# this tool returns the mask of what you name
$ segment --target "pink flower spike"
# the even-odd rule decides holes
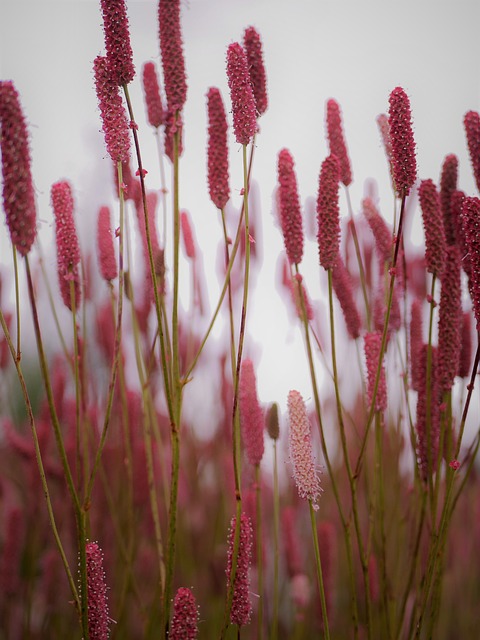
[[[179,588],[176,593],[173,605],[173,617],[168,636],[170,640],[196,640],[198,633],[198,625],[199,613],[195,598],[190,589],[186,588]]]
[[[461,334],[461,348],[458,371],[457,375],[462,378],[469,378],[471,371],[472,349],[471,320],[471,316],[470,312],[464,312],[462,317]]]
[[[251,522],[246,514],[242,512],[240,520],[240,536],[237,560],[237,564],[234,581],[234,590],[231,610],[230,615],[230,623],[236,624],[240,627],[249,624],[252,612],[252,607],[250,599],[250,582],[249,571],[252,557],[253,533]],[[231,521],[228,537],[228,547],[227,568],[226,573],[229,583],[232,570],[232,566],[236,521],[235,515]]]
[[[378,369],[382,338],[382,334],[376,331],[374,332],[366,333],[364,337],[364,345],[366,360],[368,387],[368,401],[371,406],[377,373]],[[382,362],[381,370],[376,397],[375,402],[375,411],[385,411],[387,407],[387,394],[385,370]]]
[[[74,203],[71,188],[68,182],[61,181],[51,186],[51,201],[55,219],[56,242],[57,248],[57,267],[61,294],[64,304],[72,311],[70,281],[74,281],[75,305],[77,310],[79,306],[81,297],[78,269],[80,261],[80,251],[74,219]]]
[[[425,251],[427,271],[441,277],[445,266],[445,257],[446,245],[441,208],[440,198],[435,185],[431,179],[421,181],[418,192],[424,226],[426,251]]]
[[[468,111],[464,117],[464,126],[467,140],[468,148],[474,176],[477,188],[480,192],[480,114],[475,111]]]
[[[415,391],[419,391],[420,381],[420,370],[419,363],[420,353],[423,343],[423,321],[421,301],[417,298],[412,303],[411,308],[410,331],[410,356],[411,378],[411,386]]]
[[[480,216],[480,199],[473,197],[465,197],[463,201],[462,212],[463,230],[464,228],[466,244],[469,254],[470,269],[469,280],[469,286],[476,323],[477,332],[480,330],[480,230],[479,226]]]
[[[155,128],[160,127],[164,121],[164,110],[160,93],[160,89],[156,71],[155,64],[151,61],[144,64],[142,77],[145,101],[147,112],[148,123]]]
[[[459,366],[461,343],[461,325],[462,317],[461,294],[461,272],[459,251],[457,245],[449,245],[446,251],[446,262],[442,282],[440,301],[438,329],[438,372],[440,391],[446,392],[452,389]]]
[[[3,190],[3,205],[12,243],[20,254],[24,256],[29,252],[36,237],[36,212],[33,183],[30,168],[31,164],[27,128],[17,91],[11,81],[0,81],[0,143],[2,158]]]
[[[326,118],[327,136],[329,144],[330,153],[338,158],[340,168],[340,180],[347,187],[352,181],[352,172],[343,130],[340,106],[334,99],[327,100],[326,111]]]
[[[223,209],[230,198],[228,152],[228,147],[227,132],[228,128],[224,106],[220,91],[216,87],[211,87],[207,94],[208,128],[208,181],[210,198],[218,209]]]
[[[391,93],[389,99],[389,124],[390,138],[392,149],[392,160],[394,184],[399,195],[408,195],[415,182],[417,173],[415,143],[412,129],[410,105],[409,99],[404,90],[400,87],[396,87]]]
[[[110,620],[108,613],[107,590],[103,565],[103,554],[100,548],[96,542],[87,542],[86,547],[87,581],[88,625],[89,634],[90,640],[108,640]]]
[[[333,288],[340,303],[349,335],[354,340],[360,336],[361,320],[355,301],[353,294],[353,289],[350,274],[346,268],[344,263],[339,253],[337,258],[337,262],[332,271],[332,282]]]
[[[133,55],[130,40],[129,27],[125,4],[125,0],[100,0],[103,16],[106,54],[111,80],[118,85],[125,85],[133,80],[135,73],[135,69],[133,63]]]
[[[264,451],[264,414],[259,402],[257,394],[256,379],[253,363],[250,359],[243,359],[241,366],[239,389],[239,402],[241,431],[248,459],[252,465],[259,465],[262,459]]]
[[[420,350],[419,359],[419,384],[416,414],[417,448],[418,463],[422,479],[426,482],[429,474],[436,470],[439,447],[440,426],[439,421],[439,401],[437,353],[437,348],[431,346],[431,356],[430,379],[428,383],[430,403],[429,420],[427,420],[427,369],[428,345],[424,344]]]
[[[185,251],[188,258],[194,260],[196,256],[196,252],[192,229],[188,213],[186,210],[182,210],[180,215],[180,219],[182,235]]]
[[[319,251],[320,264],[326,270],[331,269],[335,266],[339,250],[340,234],[338,194],[340,175],[340,168],[337,158],[333,155],[329,155],[322,163],[319,179],[319,186],[317,202],[317,210],[318,232],[317,236]]]
[[[97,239],[98,257],[101,275],[104,280],[110,281],[116,278],[118,274],[117,264],[115,257],[115,251],[112,234],[110,216],[111,218],[110,209],[104,206],[99,209],[97,224]]]
[[[456,155],[450,154],[445,157],[442,167],[440,182],[440,197],[443,220],[447,245],[451,245],[456,243],[456,224],[453,218],[451,201],[453,192],[457,190],[458,164],[458,159]]]
[[[187,97],[187,86],[180,18],[180,0],[160,0],[158,14],[160,47],[167,104],[167,109],[172,113],[182,110]]]
[[[457,460],[453,460],[449,462],[449,467],[453,469],[455,471],[457,471],[460,467],[461,466],[459,461]]]
[[[252,86],[248,69],[248,64],[246,55],[244,50],[239,43],[233,43],[229,45],[227,52],[227,75],[230,92],[232,107],[234,134],[238,143],[244,145],[248,144],[255,134],[257,126],[256,117],[256,109]]]
[[[319,509],[317,502],[321,494],[322,490],[318,473],[315,467],[315,462],[313,457],[310,427],[305,404],[299,391],[291,390],[288,395],[287,403],[289,420],[289,441],[290,457],[293,467],[293,474],[300,497],[309,500],[315,510]]]
[[[371,198],[365,198],[362,202],[362,211],[369,225],[375,239],[375,244],[378,255],[383,262],[388,264],[391,260],[392,256],[392,249],[394,245],[393,240],[393,235],[387,224],[377,209]]]
[[[268,101],[266,85],[266,73],[263,59],[262,44],[260,36],[254,27],[250,26],[244,31],[244,48],[246,53],[248,65],[256,106],[256,111],[260,117],[267,109],[268,105]]]
[[[294,161],[292,156],[287,149],[283,149],[279,152],[278,159],[278,179],[279,187],[278,198],[281,224],[287,256],[291,264],[298,264],[302,261],[304,243],[302,219],[298,192],[297,181],[294,169]]]

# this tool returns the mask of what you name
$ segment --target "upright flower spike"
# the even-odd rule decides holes
[[[266,414],[266,420],[265,418],[266,427],[269,437],[273,440],[278,440],[279,436],[279,426],[278,405],[275,401],[269,408]]]
[[[30,155],[27,128],[17,91],[11,81],[0,81],[0,143],[2,158],[3,190],[3,205],[12,243],[20,254],[24,256],[29,252],[36,236],[36,212],[33,183],[30,166]]]
[[[326,270],[331,269],[335,266],[339,252],[340,234],[338,195],[340,175],[340,168],[337,158],[333,155],[329,155],[322,163],[319,179],[319,186],[317,202],[318,241],[320,265]]]
[[[233,43],[229,45],[227,52],[227,75],[230,92],[232,107],[234,134],[238,143],[244,145],[248,144],[255,134],[257,126],[255,101],[248,66],[247,58],[244,50],[239,43]]]
[[[117,277],[118,273],[117,265],[115,257],[115,252],[111,227],[111,217],[110,210],[106,205],[99,209],[97,221],[97,238],[98,260],[102,278],[108,282],[113,280]]]
[[[376,120],[379,130],[388,164],[393,186],[396,192],[397,190],[394,184],[393,169],[393,153],[390,135],[390,128],[387,114],[382,113],[377,116]]]
[[[311,501],[313,508],[319,509],[317,502],[321,494],[322,490],[318,473],[315,467],[315,462],[313,457],[310,427],[305,404],[299,391],[291,390],[288,395],[287,403],[289,420],[289,447],[294,477],[300,497]]]
[[[73,215],[74,205],[70,184],[66,181],[60,181],[51,186],[51,201],[55,219],[57,254],[57,266],[60,290],[64,304],[72,311],[72,306],[70,282],[74,282],[75,308],[79,308],[81,296],[78,269],[80,261],[80,249]]]
[[[244,33],[244,48],[246,53],[248,65],[256,106],[257,115],[261,116],[267,109],[268,105],[268,100],[266,84],[266,75],[263,57],[262,44],[259,33],[252,25],[246,29]]]
[[[475,197],[465,197],[463,201],[462,213],[463,227],[465,234],[466,243],[469,254],[471,273],[469,279],[469,286],[476,323],[476,330],[480,331],[480,199]]]
[[[389,263],[392,257],[393,241],[393,234],[373,202],[371,198],[365,198],[362,202],[362,211],[369,225],[375,239],[375,245],[378,254],[383,263]]]
[[[474,176],[477,188],[480,192],[480,114],[475,111],[468,111],[464,117],[464,126],[466,134],[468,148]]]
[[[264,414],[259,402],[257,394],[256,379],[253,363],[250,359],[244,359],[241,366],[239,388],[239,399],[240,421],[242,435],[248,459],[252,465],[256,465],[260,464],[264,451]]]
[[[439,447],[439,409],[437,351],[435,347],[431,348],[431,357],[430,378],[428,385],[430,400],[430,413],[429,420],[427,420],[427,359],[428,345],[424,344],[421,349],[419,360],[419,386],[416,413],[417,451],[418,462],[422,479],[426,482],[429,474],[429,462],[431,471],[436,470]]]
[[[468,378],[471,373],[472,345],[471,324],[471,315],[468,311],[463,313],[461,329],[461,348],[457,375],[462,378]]]
[[[332,284],[337,297],[340,303],[349,335],[354,340],[358,338],[360,334],[361,323],[361,319],[354,299],[352,283],[350,275],[339,253],[337,258],[337,262],[335,266],[332,270]]]
[[[368,401],[371,405],[374,393],[374,389],[379,363],[379,359],[381,348],[382,334],[376,331],[374,332],[366,333],[364,337],[364,347],[366,359],[367,376],[368,384]],[[382,362],[381,370],[376,397],[375,402],[375,410],[381,412],[386,410],[387,406],[387,392],[385,370]]]
[[[208,130],[208,148],[207,152],[208,160],[208,176],[209,194],[212,201],[218,209],[223,209],[230,198],[229,177],[228,150],[227,132],[228,128],[224,105],[219,88],[211,87],[207,94]]]
[[[446,261],[441,290],[439,312],[438,335],[438,372],[440,391],[446,392],[452,389],[459,365],[461,344],[461,326],[462,318],[461,295],[461,276],[459,248],[455,245],[449,245],[446,251]]]
[[[456,243],[456,228],[455,221],[452,217],[452,207],[451,202],[453,193],[457,188],[458,166],[458,158],[455,154],[450,154],[445,157],[442,167],[440,182],[440,198],[445,234],[447,245],[452,245]]]
[[[164,81],[168,109],[172,114],[183,109],[187,94],[187,86],[180,18],[180,0],[160,0],[158,13],[160,48],[162,61]]]
[[[103,16],[106,54],[111,80],[118,85],[125,85],[132,81],[135,75],[135,69],[133,63],[133,54],[130,42],[129,25],[124,0],[100,0]]]
[[[452,193],[451,200],[451,212],[455,227],[456,241],[460,249],[461,261],[461,266],[468,278],[470,283],[471,277],[471,265],[469,251],[467,246],[463,224],[463,202],[466,197],[464,191],[457,190]]]
[[[103,554],[99,546],[96,542],[87,542],[86,547],[87,585],[88,627],[90,640],[108,640],[109,636],[109,628],[110,622],[107,598],[107,588],[103,563]]]
[[[445,264],[445,254],[446,248],[445,235],[441,210],[440,198],[436,187],[432,180],[428,179],[421,182],[418,193],[422,214],[425,236],[425,240],[426,250],[425,254],[427,271],[441,277]]]
[[[391,93],[389,99],[389,124],[390,138],[392,149],[392,163],[394,184],[399,195],[408,195],[415,182],[417,173],[415,143],[412,128],[410,104],[408,97],[404,90],[400,87],[396,87]]]
[[[327,136],[329,145],[330,153],[338,158],[340,169],[340,181],[347,187],[352,181],[352,177],[351,166],[343,131],[340,105],[333,99],[328,99],[326,107],[326,122]]]
[[[411,385],[414,390],[418,392],[420,385],[420,370],[419,363],[420,353],[423,343],[423,326],[422,305],[420,300],[417,297],[412,303],[411,307],[410,326],[410,356],[411,378]]]
[[[278,182],[279,186],[278,199],[281,224],[287,256],[291,264],[298,264],[302,261],[304,243],[302,219],[298,192],[297,181],[294,169],[294,161],[292,156],[287,149],[283,149],[279,152],[278,159]]]
[[[144,93],[148,122],[152,127],[157,128],[161,126],[164,122],[164,110],[160,93],[160,89],[155,64],[150,61],[144,64],[142,77]]]
[[[107,58],[98,56],[94,61],[95,86],[103,125],[102,129],[104,133],[107,152],[115,163],[119,162],[127,162],[130,155],[130,135],[128,122],[124,106],[117,86],[111,77]]]
[[[251,563],[253,540],[253,532],[250,520],[246,514],[242,512],[240,520],[240,536],[234,585],[232,605],[230,615],[230,623],[236,624],[240,627],[249,623],[251,618],[252,608],[250,597],[250,582],[249,571]],[[226,573],[229,584],[232,571],[232,566],[236,521],[235,515],[231,521],[228,537],[228,545],[227,568]]]
[[[186,588],[179,588],[176,593],[173,605],[173,617],[168,636],[170,640],[196,640],[198,633],[198,622],[199,616],[198,607],[194,596],[190,589]]]

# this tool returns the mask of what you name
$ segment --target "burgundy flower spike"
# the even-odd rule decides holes
[[[253,92],[248,66],[247,58],[244,50],[239,43],[233,43],[228,47],[227,54],[227,75],[231,98],[233,118],[233,123],[236,140],[240,145],[248,144],[254,135],[257,129],[255,100]]]
[[[415,143],[412,128],[410,105],[408,97],[404,90],[400,87],[396,87],[390,94],[389,103],[389,125],[390,139],[392,151],[392,163],[394,183],[399,195],[407,195],[414,184],[417,176],[416,157]]]
[[[125,4],[125,0],[101,0],[101,6],[103,15],[106,55],[112,81],[119,85],[127,84],[133,80],[135,73],[135,69],[133,63],[133,54],[130,42],[129,27]]]
[[[263,58],[262,45],[260,36],[254,27],[249,27],[245,30],[244,37],[244,47],[247,57],[249,71],[253,89],[257,112],[260,117],[267,109],[268,105],[268,101],[266,85],[266,75]]]
[[[287,149],[283,149],[279,152],[278,159],[278,178],[279,188],[278,199],[280,211],[280,217],[285,246],[288,258],[291,264],[300,264],[303,254],[303,233],[301,212],[293,157]]]
[[[223,209],[230,198],[227,135],[228,126],[227,124],[225,110],[221,94],[218,88],[211,87],[207,94],[208,128],[208,180],[210,197],[212,201],[218,209]]]

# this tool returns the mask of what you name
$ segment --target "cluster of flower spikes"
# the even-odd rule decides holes
[[[228,129],[225,110],[221,94],[218,88],[212,87],[208,90],[207,97],[208,127],[208,147],[207,151],[208,163],[208,178],[209,194],[212,201],[218,209],[222,210],[230,199],[229,176],[228,151],[227,133]]]
[[[100,0],[104,24],[104,31],[106,55],[108,61],[109,73],[111,79],[117,86],[126,85],[133,80],[135,73],[135,68],[133,64],[133,54],[130,41],[129,27],[125,4],[125,0]]]
[[[242,512],[240,519],[240,534],[236,569],[233,588],[233,596],[230,617],[231,624],[236,624],[240,627],[249,624],[252,612],[252,607],[250,597],[250,579],[249,572],[252,556],[253,534],[251,522],[248,516]],[[226,574],[229,584],[232,570],[236,521],[235,515],[231,521],[228,537],[228,550]]]
[[[0,81],[0,143],[2,158],[3,190],[3,204],[12,243],[21,255],[25,255],[29,252],[36,237],[36,212],[33,183],[31,173],[31,166],[27,129],[17,90],[11,81]]]

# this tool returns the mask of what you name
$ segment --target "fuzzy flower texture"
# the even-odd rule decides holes
[[[96,542],[89,542],[86,546],[87,584],[88,622],[88,627],[90,640],[107,640],[109,636],[109,621],[107,597],[107,589],[103,564],[103,553]]]
[[[180,19],[180,0],[160,0],[158,12],[160,46],[163,70],[165,90],[167,99],[167,108],[171,114],[182,110],[187,94],[187,86]]]
[[[199,613],[195,598],[192,592],[187,588],[179,588],[175,596],[173,606],[174,612],[171,627],[169,633],[169,640],[196,640],[198,632],[198,623]]]
[[[410,103],[408,97],[405,92],[401,87],[397,87],[390,93],[389,104],[389,122],[390,140],[392,152],[392,162],[393,178],[395,186],[399,195],[408,195],[415,182],[417,173],[415,143],[412,129]]]
[[[234,588],[230,619],[231,623],[239,626],[244,626],[250,622],[252,607],[250,599],[250,583],[249,570],[252,556],[253,536],[252,526],[249,517],[243,512],[240,519],[240,535],[236,569],[234,581]],[[236,518],[235,515],[231,521],[228,538],[228,544],[227,575],[229,582],[231,577],[235,534]]]
[[[219,88],[211,87],[207,94],[208,128],[208,181],[210,198],[218,209],[223,209],[227,203],[230,196],[227,133],[228,127],[226,117],[225,110]]]
[[[106,48],[108,64],[111,78],[118,85],[122,85],[127,84],[133,80],[135,73],[135,69],[133,63],[133,54],[130,42],[129,27],[125,4],[125,0],[101,0],[101,5],[104,23],[105,48]]]
[[[302,219],[293,157],[287,149],[283,149],[279,152],[278,159],[278,182],[279,186],[278,197],[281,224],[287,256],[291,264],[300,264],[303,254],[303,238]]]
[[[242,434],[248,459],[252,465],[256,465],[260,464],[264,451],[264,415],[257,396],[256,381],[255,373],[253,363],[250,359],[244,359],[241,366],[239,394],[240,421]]]
[[[294,477],[300,497],[310,501],[314,509],[319,509],[317,502],[321,494],[322,490],[318,473],[315,467],[315,462],[313,457],[310,427],[305,404],[301,394],[297,391],[293,390],[289,392],[287,403],[289,420],[289,447]]]
[[[228,47],[227,54],[227,75],[232,105],[233,120],[233,124],[236,141],[240,144],[245,145],[249,143],[256,131],[257,124],[256,119],[256,107],[248,66],[247,58],[244,50],[239,43],[233,43]]]

